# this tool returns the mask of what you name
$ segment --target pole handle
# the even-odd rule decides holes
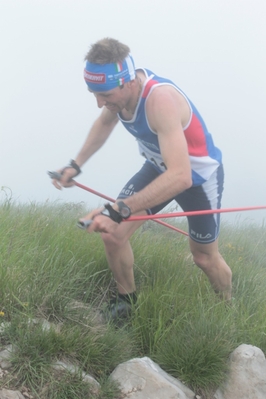
[[[89,220],[78,221],[77,223],[77,227],[79,227],[81,229],[85,230],[90,226],[93,221],[94,220],[89,219]]]
[[[53,179],[60,180],[62,176],[62,174],[58,172],[54,171],[49,171],[47,172],[50,178]]]

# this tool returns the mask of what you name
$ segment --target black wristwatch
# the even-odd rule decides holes
[[[117,204],[119,209],[119,213],[122,217],[124,219],[128,219],[131,215],[131,209],[122,201],[121,201],[117,202]]]
[[[114,210],[112,206],[108,203],[104,205],[105,209],[101,212],[101,214],[109,217],[114,221],[117,223],[121,223],[123,219],[126,219],[130,217],[131,215],[131,211],[129,207],[122,201],[120,201],[117,203],[119,210],[119,211]]]

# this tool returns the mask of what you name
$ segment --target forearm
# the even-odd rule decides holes
[[[146,187],[134,195],[124,200],[124,201],[130,208],[133,214],[134,213],[145,210],[151,208],[168,200],[174,197],[189,188],[192,184],[191,177],[187,174],[173,173],[166,171],[158,177]]]
[[[99,117],[94,123],[91,128],[89,133],[82,147],[77,155],[75,159],[76,163],[81,167],[91,156],[99,150],[106,141],[114,128],[118,120],[114,120],[108,123],[104,123]]]

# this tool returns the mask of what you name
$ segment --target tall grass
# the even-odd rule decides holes
[[[193,264],[185,236],[151,222],[146,223],[131,239],[135,257],[135,273],[138,290],[138,300],[129,323],[117,330],[112,324],[104,325],[99,320],[99,311],[112,293],[115,286],[104,255],[102,243],[98,234],[89,235],[75,227],[77,219],[87,211],[82,204],[36,204],[22,205],[5,198],[0,207],[0,321],[5,327],[0,334],[0,345],[12,344],[16,349],[13,355],[10,376],[4,382],[5,386],[16,387],[27,386],[34,398],[119,398],[118,387],[107,378],[118,364],[133,357],[149,356],[167,372],[187,384],[191,389],[207,398],[211,398],[211,394],[222,382],[225,377],[229,353],[241,343],[256,345],[266,352],[266,299],[265,295],[266,281],[265,255],[266,231],[264,225],[223,225],[220,238],[220,250],[233,271],[233,302],[231,307],[219,300],[213,292],[204,274]],[[64,360],[73,364],[100,381],[102,387],[99,394],[93,393],[79,374],[69,375],[56,372],[50,366],[57,360]],[[43,329],[44,320],[51,322],[52,329]],[[186,221],[181,221],[181,228],[186,229]]]

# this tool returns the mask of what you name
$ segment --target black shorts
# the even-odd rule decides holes
[[[150,209],[146,210],[148,214],[155,214],[159,212],[172,201],[175,200],[178,204],[185,212],[203,210],[219,209],[221,206],[221,199],[223,190],[224,174],[222,165],[220,165],[210,178],[203,184],[199,186],[193,186],[171,199]],[[220,226],[220,213],[214,214],[191,216],[187,217],[189,230],[189,235],[192,240],[201,243],[210,243],[215,241],[218,237]],[[128,182],[121,191],[118,198],[122,199],[137,193],[153,181],[161,173],[147,160],[142,167]]]

